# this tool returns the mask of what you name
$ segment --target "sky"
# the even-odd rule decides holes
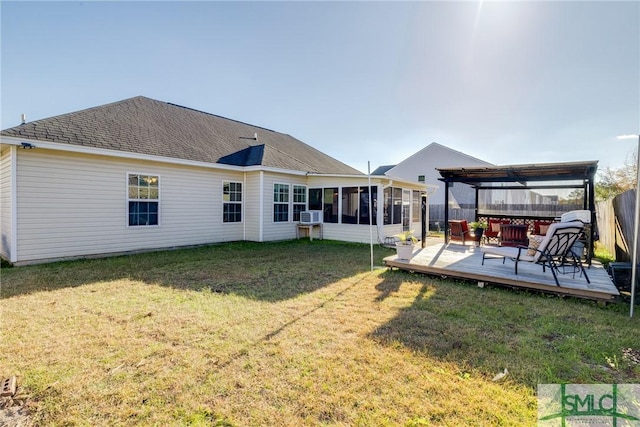
[[[30,122],[140,95],[185,106],[288,134],[361,171],[398,163],[434,142],[498,165],[598,160],[601,168],[617,168],[632,162],[636,141],[616,139],[616,135],[640,133],[640,2],[521,1],[327,2],[16,2],[0,1],[1,33],[1,129],[19,125],[22,112]]]

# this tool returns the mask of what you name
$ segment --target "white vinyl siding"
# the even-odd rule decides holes
[[[0,247],[0,255],[5,259],[11,261],[12,252],[16,249],[12,247],[13,233],[12,197],[12,187],[14,183],[12,181],[13,168],[14,166],[12,160],[16,149],[12,147],[7,147],[0,155]]]
[[[241,223],[223,224],[219,196],[223,181],[241,181],[244,174],[203,168],[176,166],[161,163],[116,159],[107,157],[65,153],[40,149],[32,150],[18,157],[18,178],[17,191],[20,195],[17,207],[19,213],[18,234],[18,260],[23,261],[67,257],[229,241],[243,240],[243,227]],[[162,227],[127,227],[127,174],[131,171],[142,171],[162,177]]]
[[[244,209],[245,239],[251,241],[262,241],[261,232],[261,226],[263,219],[261,216],[261,208],[260,204],[261,198],[260,180],[261,172],[246,173],[245,185],[243,189],[244,193]],[[267,221],[271,222],[269,217]]]
[[[294,202],[291,192],[295,185],[309,188],[334,188],[367,186],[366,177],[318,176],[260,170],[240,171],[95,155],[65,152],[39,147],[35,150],[13,149],[14,159],[5,152],[0,155],[2,189],[0,193],[3,239],[11,243],[12,256],[19,264],[95,255],[100,255],[230,241],[272,241],[292,239],[296,237],[296,223],[292,221],[273,223],[273,195],[274,183],[287,184],[290,189],[290,207]],[[141,173],[159,177],[161,225],[152,227],[128,227],[128,173]],[[242,183],[243,222],[224,224],[221,196],[224,181]],[[324,239],[363,242],[369,242],[369,227],[358,224],[323,224]],[[374,241],[379,237],[396,234],[401,231],[379,225],[374,232]],[[378,188],[377,206],[381,206],[382,187],[390,184],[389,180],[378,179],[371,182]],[[382,209],[378,209],[377,224],[382,224]]]

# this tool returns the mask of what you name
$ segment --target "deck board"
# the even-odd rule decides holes
[[[409,262],[397,259],[395,254],[383,259],[386,266],[405,270],[511,286],[538,290],[560,294],[607,301],[614,299],[620,294],[605,269],[595,261],[590,268],[585,268],[591,283],[587,283],[584,277],[579,272],[575,274],[571,273],[558,275],[559,288],[555,283],[552,273],[548,267],[544,273],[541,265],[521,261],[518,265],[518,275],[515,274],[514,262],[508,258],[503,264],[502,259],[486,259],[482,266],[482,254],[478,247],[470,245],[436,243],[424,248],[416,247],[413,258]]]

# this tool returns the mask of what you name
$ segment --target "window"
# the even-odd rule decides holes
[[[369,225],[369,196],[368,187],[342,187],[342,212],[341,219],[343,224],[360,224]],[[372,197],[373,207],[372,212],[373,220],[372,224],[376,224],[376,212],[375,208],[377,203],[376,199],[377,195],[377,188],[374,186]]]
[[[421,192],[413,189],[412,194],[412,221],[415,222],[421,221],[422,215],[422,199]]]
[[[323,194],[323,221],[326,223],[338,223],[338,188],[325,188]]]
[[[274,222],[289,222],[289,184],[279,184],[275,183],[274,186],[274,214],[273,218]]]
[[[323,192],[323,188],[313,188],[309,190],[309,210],[316,210],[321,211],[323,208],[322,198]]]
[[[402,221],[402,189],[389,187],[384,189],[384,225],[393,224],[400,224]]]
[[[306,198],[307,200],[306,191],[307,191],[306,186],[297,185],[293,185],[293,221],[300,221],[300,212],[305,211],[306,209]]]
[[[358,187],[342,187],[342,217],[341,219],[343,224],[358,224],[359,197],[359,191]]]
[[[128,226],[154,226],[159,224],[159,176],[136,174],[128,174]]]
[[[223,222],[242,222],[242,183],[236,182],[223,182]]]
[[[418,175],[418,182],[424,183],[425,181],[425,175]]]
[[[410,228],[410,208],[411,190],[402,189],[402,220],[401,220],[403,227],[403,231],[408,231]]]
[[[359,224],[369,224],[369,187],[360,187],[360,193],[359,216]],[[372,192],[371,196],[372,208],[371,210],[372,220],[371,224],[376,225],[377,223],[376,219],[377,215],[377,187],[372,187]]]

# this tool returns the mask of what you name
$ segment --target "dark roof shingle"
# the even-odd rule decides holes
[[[235,164],[228,162],[239,161],[238,166],[245,166],[247,162],[264,166],[313,173],[344,174],[363,174],[355,169],[286,134],[185,107],[139,96],[117,102],[27,123],[1,131],[3,136],[7,136],[150,155],[213,163]],[[262,146],[262,154],[259,148],[251,148]]]

